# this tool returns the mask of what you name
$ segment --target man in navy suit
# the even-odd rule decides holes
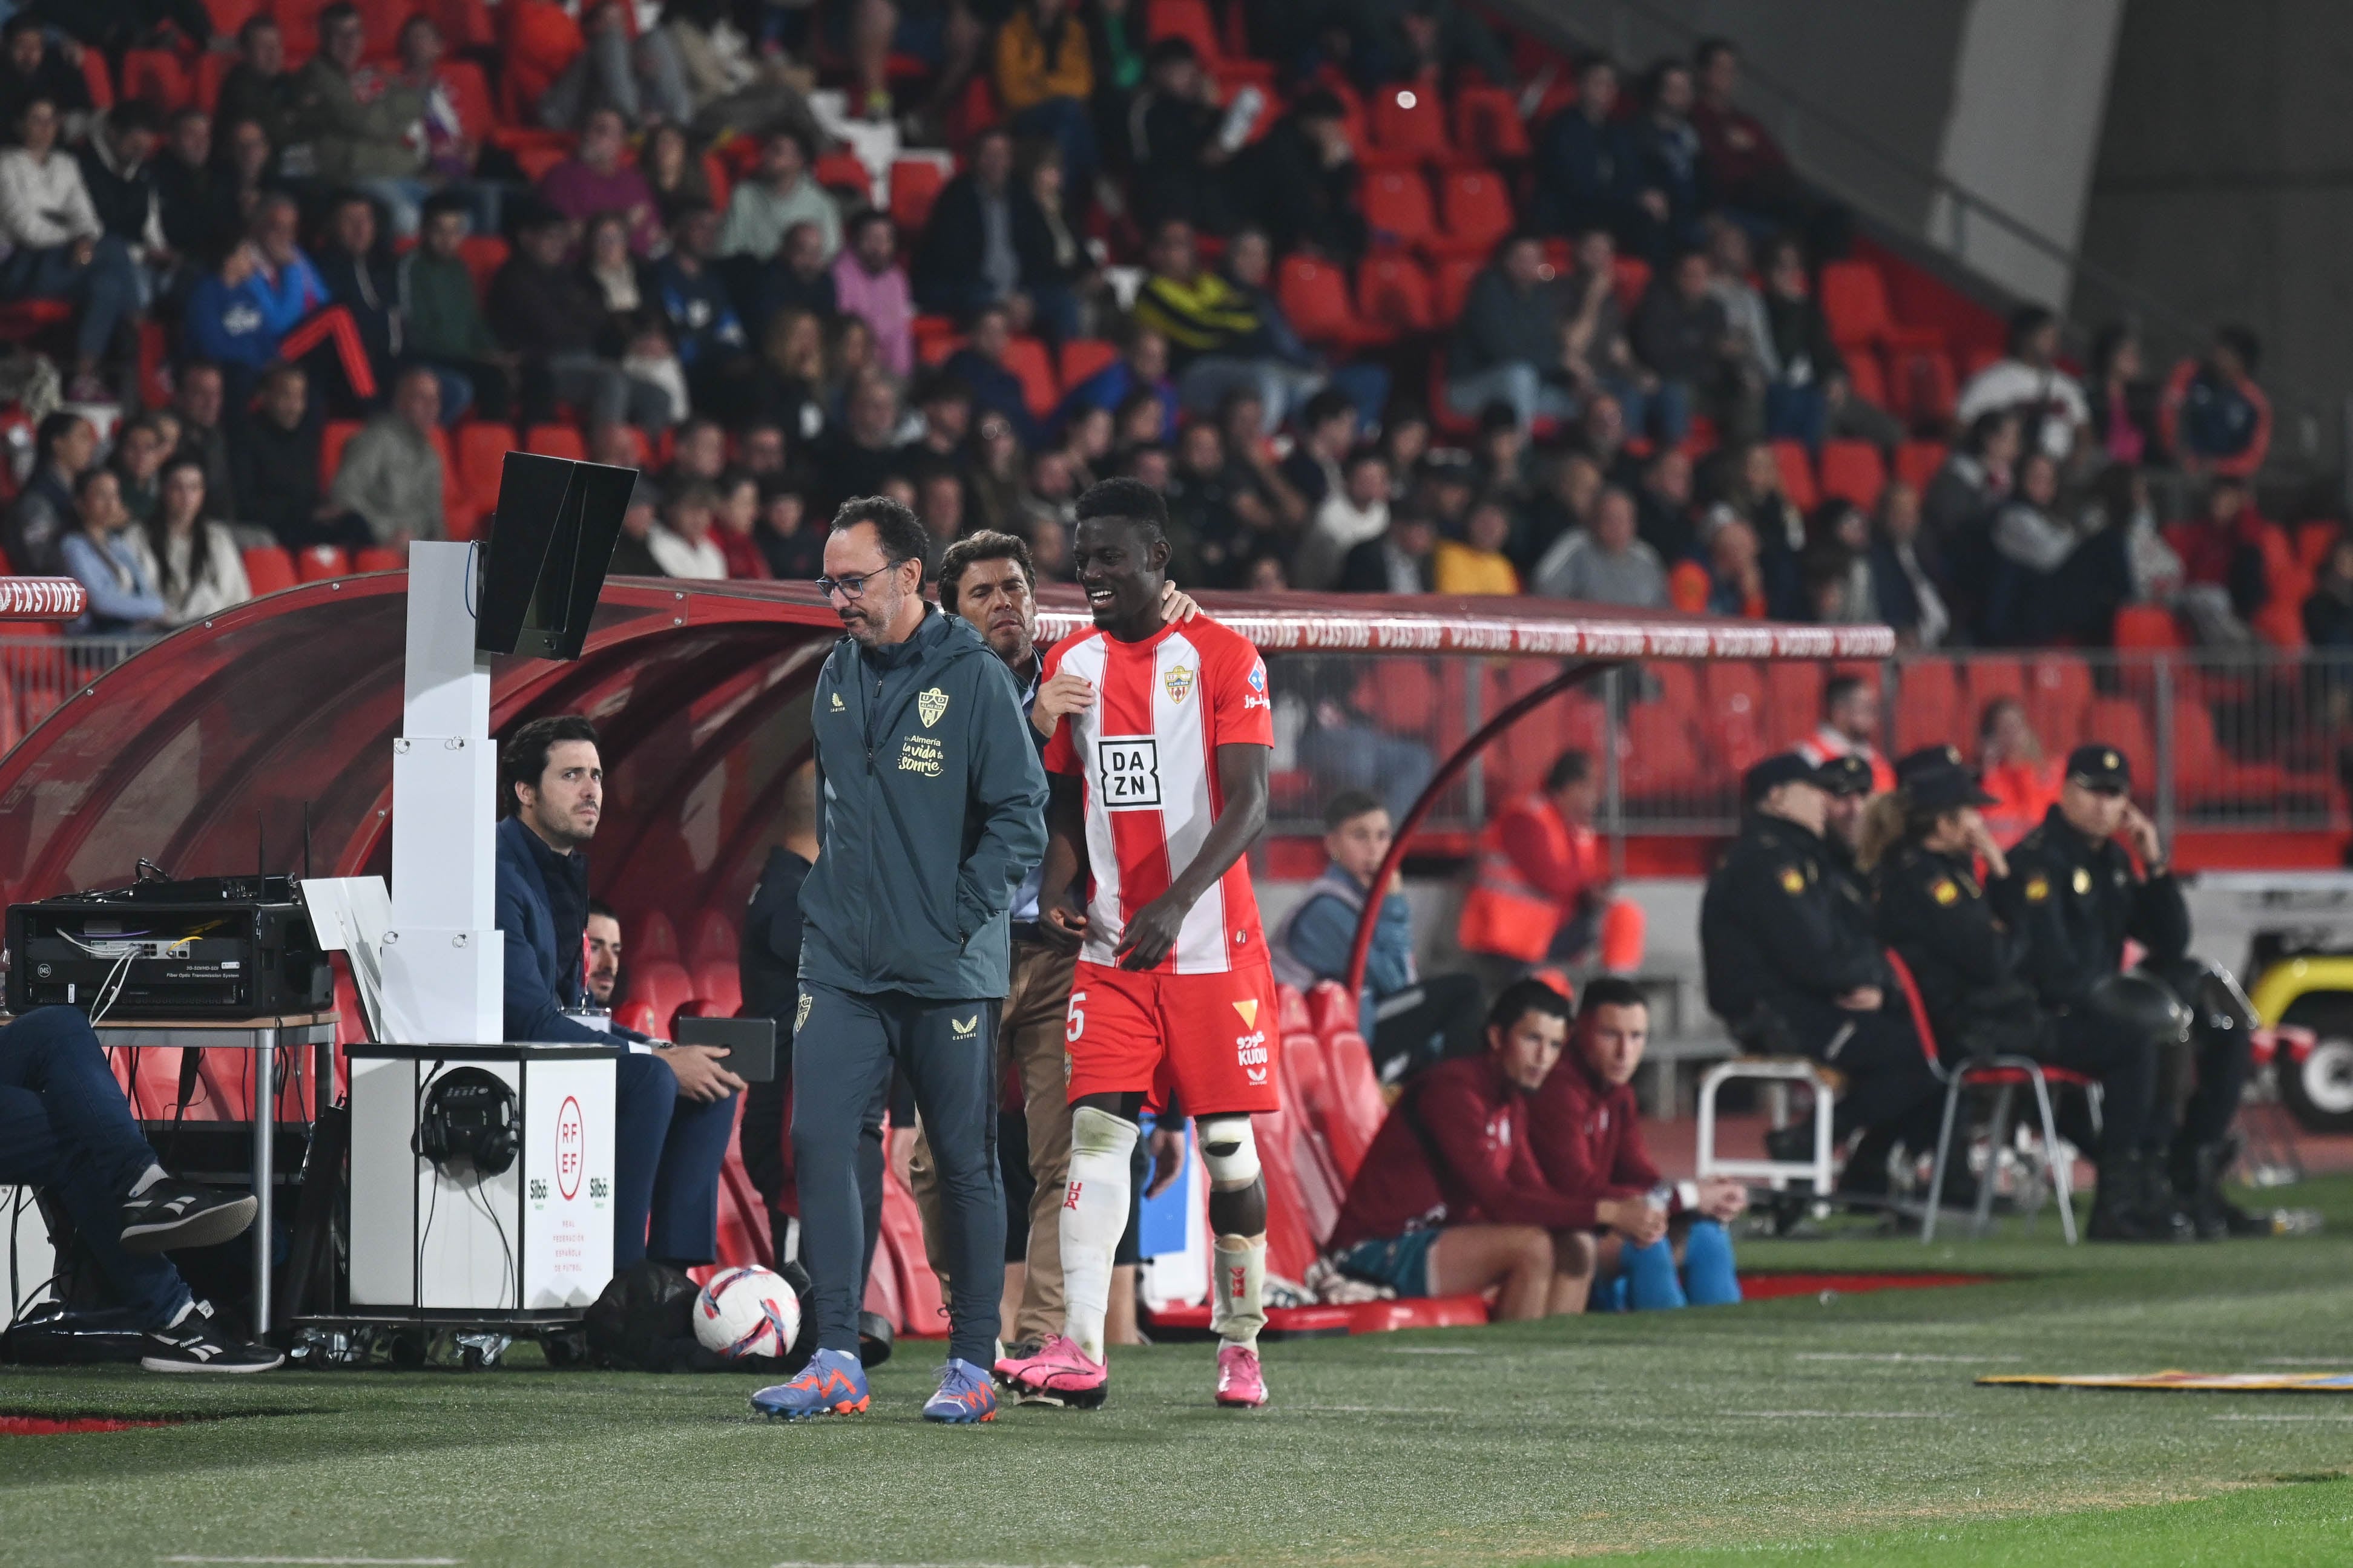
[[[497,831],[496,924],[505,937],[504,1036],[512,1042],[607,1041],[607,1034],[571,1015],[582,1006],[584,935],[590,902],[585,849],[600,818],[603,778],[595,727],[580,715],[532,720],[508,738],[501,758],[501,821]],[[681,1267],[715,1260],[718,1177],[733,1125],[734,1097],[744,1086],[711,1047],[669,1045],[617,1026],[610,1031],[629,1047],[617,1063],[616,1205],[613,1258],[616,1273],[648,1257]]]

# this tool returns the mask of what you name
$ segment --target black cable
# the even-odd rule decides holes
[[[515,1279],[515,1262],[501,1222],[484,1188],[485,1178],[477,1166],[475,1182],[469,1191],[470,1198],[491,1223],[501,1241],[504,1268],[499,1297],[499,1304],[491,1310],[502,1310],[507,1299],[509,1283],[513,1283],[515,1292],[514,1306],[520,1308],[520,1284]]]

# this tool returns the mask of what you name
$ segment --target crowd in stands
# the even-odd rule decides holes
[[[824,520],[848,496],[889,493],[914,507],[939,546],[985,526],[1024,537],[1046,576],[1066,575],[1069,507],[1092,479],[1128,474],[1167,493],[1180,582],[1206,587],[1553,595],[1626,607],[1895,626],[1909,646],[2105,644],[2118,609],[2143,606],[2201,644],[2345,640],[2347,587],[2324,539],[2291,542],[2253,504],[2272,428],[2254,335],[2234,327],[2158,380],[2128,325],[2103,331],[2079,378],[2050,311],[2021,310],[2005,351],[1934,400],[1894,384],[1904,342],[1842,209],[1807,188],[1764,125],[1738,107],[1738,51],[1715,40],[1628,83],[1599,56],[1570,68],[1454,0],[1218,7],[1200,0],[828,0],[813,6],[554,0],[74,8],[42,1],[9,18],[0,71],[0,324],[51,354],[79,426],[41,423],[1,541],[13,571],[85,573],[102,599],[81,629],[126,635],[172,625],[217,600],[119,540],[157,527],[156,460],[186,455],[202,469],[203,560],[275,542],[312,566],[394,564],[406,540],[466,535],[493,505],[500,455],[513,446],[642,467],[616,571],[688,576],[808,576]],[[870,168],[854,139],[881,124],[902,140],[895,163]]]

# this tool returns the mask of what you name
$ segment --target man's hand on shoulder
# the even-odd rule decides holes
[[[677,1080],[681,1097],[700,1103],[710,1103],[745,1088],[744,1080],[722,1065],[727,1053],[710,1046],[656,1046],[654,1053],[670,1066]]]

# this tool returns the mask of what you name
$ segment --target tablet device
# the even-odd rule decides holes
[[[776,1077],[776,1029],[774,1020],[767,1018],[690,1017],[676,1020],[676,1044],[713,1047],[729,1053],[723,1065],[747,1082],[770,1082]]]

